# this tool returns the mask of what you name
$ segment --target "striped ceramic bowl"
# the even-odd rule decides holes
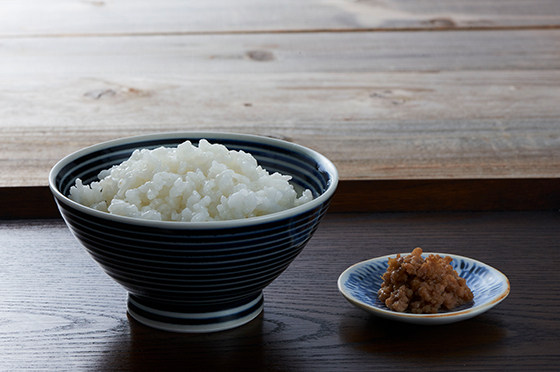
[[[239,134],[202,132],[184,132],[139,136],[106,142],[83,149],[64,158],[54,166],[49,175],[49,184],[63,218],[75,236],[104,271],[128,291],[128,312],[135,319],[154,328],[180,332],[210,332],[232,328],[248,322],[257,316],[263,308],[263,289],[284,271],[302,250],[317,228],[327,209],[338,182],[338,171],[329,160],[317,152],[295,144],[265,137]],[[241,150],[251,153],[264,169],[292,176],[293,187],[311,190],[315,197],[312,201],[298,207],[264,216],[239,220],[204,222],[186,222],[152,221],[108,214],[81,205],[66,197],[78,177],[86,184],[97,179],[99,172],[127,159],[135,149],[177,145],[189,139],[194,145],[203,138],[213,143],[220,143],[232,150]]]

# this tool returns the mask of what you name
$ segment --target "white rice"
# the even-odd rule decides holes
[[[225,146],[201,140],[197,148],[187,141],[174,148],[161,147],[153,150],[143,149],[134,151],[130,158],[122,163],[100,173],[97,181],[85,186],[79,178],[71,188],[69,197],[76,202],[95,209],[113,214],[152,220],[177,221],[206,221],[239,219],[264,215],[288,209],[305,203],[313,199],[311,190],[305,190],[299,198],[289,181],[291,177],[278,173],[270,174],[260,166],[251,154],[240,151],[228,150]]]

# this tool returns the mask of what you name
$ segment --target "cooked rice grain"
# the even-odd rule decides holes
[[[102,211],[118,215],[154,220],[195,222],[240,219],[264,215],[288,209],[305,203],[313,199],[311,191],[306,189],[299,198],[290,182],[291,177],[278,173],[270,174],[260,166],[251,154],[241,151],[229,150],[221,144],[211,144],[203,138],[196,147],[189,140],[174,148],[161,147],[153,150],[143,149],[134,151],[130,158],[122,163],[100,173],[97,181],[85,186],[79,178],[71,188],[69,198],[81,204]]]

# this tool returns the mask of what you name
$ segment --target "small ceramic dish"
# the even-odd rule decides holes
[[[507,277],[499,271],[481,262],[468,258],[455,255],[429,252],[421,255],[425,258],[431,254],[438,254],[442,256],[449,256],[454,260],[450,263],[460,276],[465,279],[474,296],[473,301],[448,311],[441,311],[436,314],[417,314],[396,312],[389,309],[378,297],[377,293],[383,281],[381,276],[386,272],[389,257],[396,257],[396,254],[385,256],[364,261],[351,266],[341,274],[338,280],[338,289],[346,299],[355,306],[373,315],[388,319],[416,324],[431,325],[452,323],[468,319],[481,314],[492,308],[506,298],[510,291],[510,285]],[[407,255],[410,253],[402,253],[401,256]]]

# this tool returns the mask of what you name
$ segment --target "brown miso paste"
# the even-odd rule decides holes
[[[473,294],[466,284],[466,280],[460,277],[450,264],[452,258],[448,256],[431,255],[425,259],[421,255],[423,251],[419,248],[415,248],[409,256],[398,256],[394,258],[389,258],[387,271],[383,275],[383,282],[378,293],[379,297],[389,309],[399,312],[408,312],[420,314],[425,313],[436,313],[441,309],[452,309],[473,300]]]

